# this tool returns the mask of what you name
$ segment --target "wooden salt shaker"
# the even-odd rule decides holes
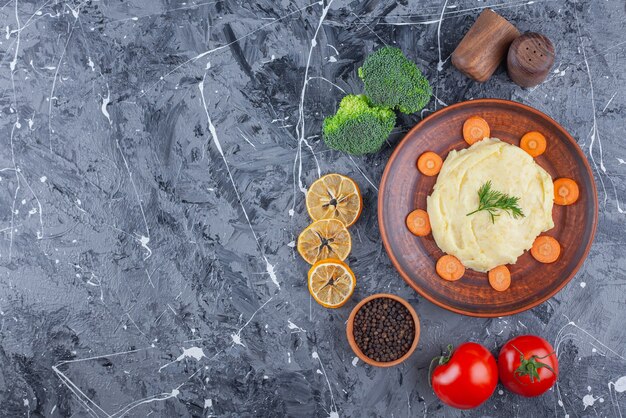
[[[551,41],[545,36],[541,34],[532,32],[528,32],[514,40],[508,51],[507,62],[508,73],[511,79],[517,84],[522,87],[532,87],[537,85],[544,81],[554,63],[555,55],[554,47]]]
[[[520,36],[520,32],[508,21],[490,9],[485,9],[479,16],[452,54],[452,64],[460,71],[469,77],[480,82],[484,82],[488,80],[505,56],[512,42]]]

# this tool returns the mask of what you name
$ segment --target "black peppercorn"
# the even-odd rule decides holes
[[[363,305],[355,315],[353,333],[356,344],[366,356],[376,361],[383,362],[394,361],[407,353],[415,337],[415,325],[409,310],[399,302],[389,298],[376,298]]]

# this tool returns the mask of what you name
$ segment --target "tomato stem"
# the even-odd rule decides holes
[[[448,344],[446,352],[442,351],[441,355],[434,357],[431,361],[429,368],[429,372],[428,376],[429,376],[428,382],[430,387],[432,387],[432,377],[433,373],[437,366],[443,365],[450,361],[453,351],[453,344]]]
[[[529,376],[530,383],[534,383],[534,380],[541,381],[538,370],[542,368],[546,368],[556,375],[554,369],[549,365],[545,363],[538,361],[553,355],[556,354],[553,352],[545,356],[540,357],[536,355],[532,355],[529,359],[525,359],[525,354],[514,345],[511,346],[520,354],[520,364],[514,373],[514,377],[518,380],[519,383],[523,383],[517,377]]]

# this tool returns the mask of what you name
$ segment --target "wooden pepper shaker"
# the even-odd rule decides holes
[[[537,85],[545,80],[554,62],[555,56],[555,51],[552,42],[545,36],[541,34],[532,32],[528,32],[514,40],[508,51],[507,62],[508,73],[511,79],[517,84],[522,87],[532,87]]]
[[[460,71],[469,77],[480,82],[484,82],[488,80],[505,56],[512,42],[520,36],[520,32],[508,21],[490,9],[485,9],[479,16],[452,54],[452,64]]]

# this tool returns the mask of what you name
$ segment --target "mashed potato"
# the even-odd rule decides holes
[[[549,174],[535,162],[533,158],[520,148],[503,142],[495,138],[486,138],[459,152],[451,151],[445,160],[432,193],[427,200],[427,208],[434,238],[441,250],[458,258],[464,266],[478,271],[485,272],[499,265],[515,263],[518,257],[531,247],[536,237],[542,232],[552,228],[553,183]],[[500,211],[493,224],[487,211],[481,211],[469,216],[466,214],[477,209],[479,204],[478,189],[488,181],[492,181],[492,189],[520,198],[518,203],[526,217],[515,219],[508,213]]]

